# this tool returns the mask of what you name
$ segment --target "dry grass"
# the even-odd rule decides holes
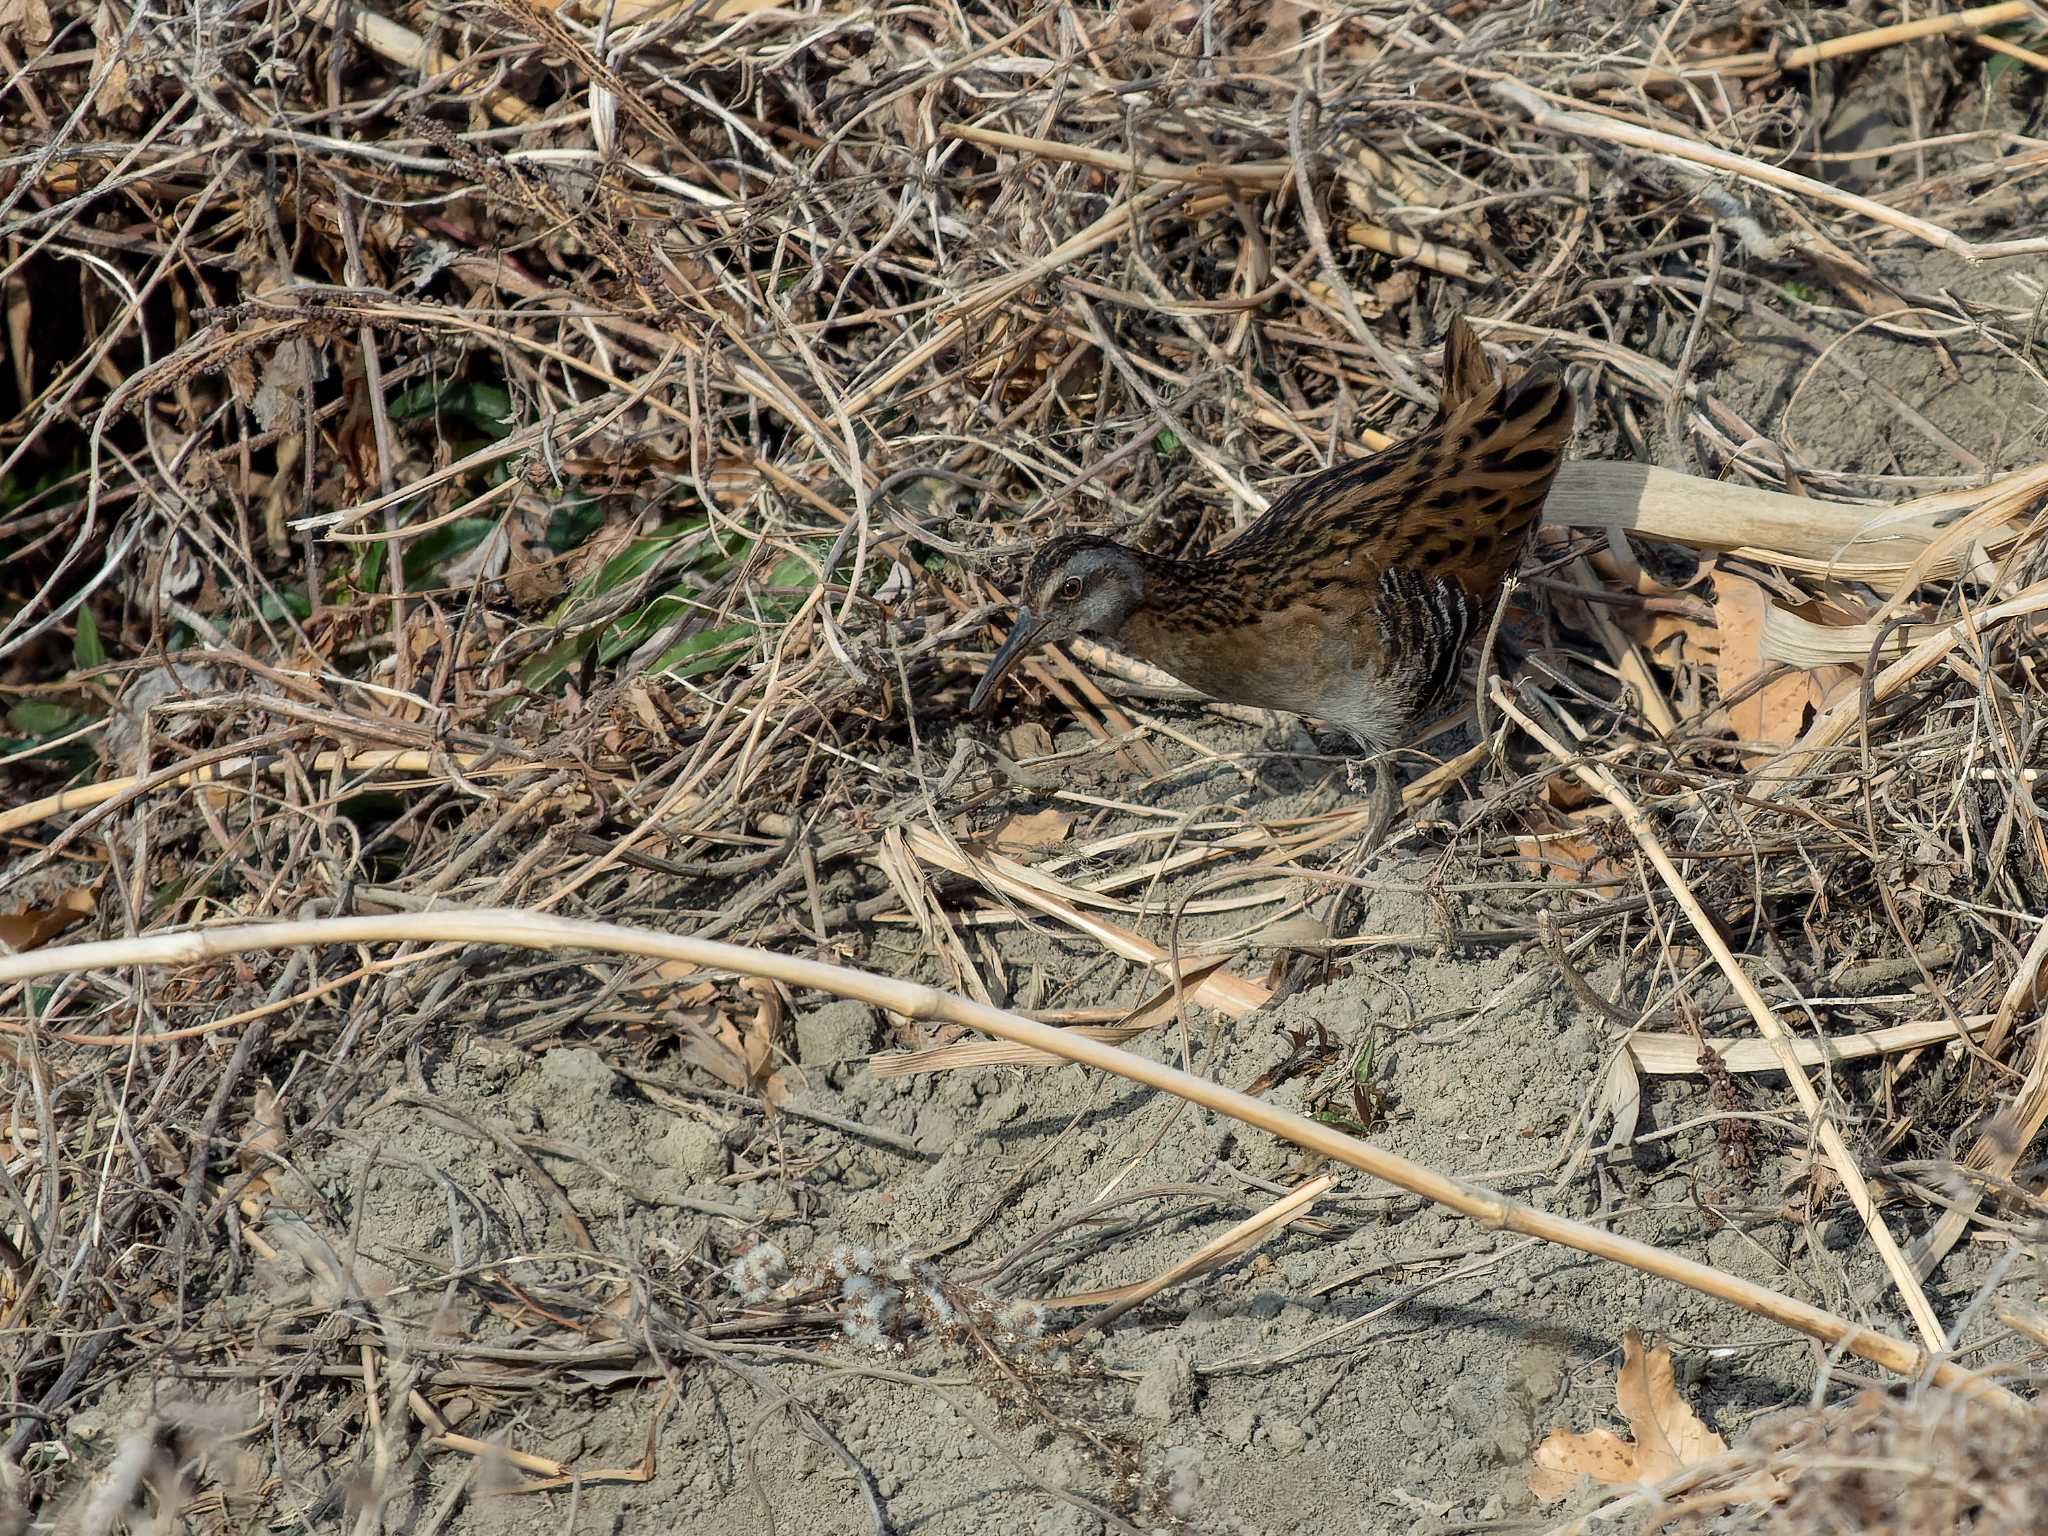
[[[877,923],[915,923],[939,983],[983,1004],[1011,990],[979,928],[1030,910],[1150,973],[1200,957],[1187,997],[1241,1015],[1268,996],[1246,954],[1291,937],[1365,808],[1281,822],[1222,806],[1193,818],[1138,803],[1183,774],[1260,766],[1217,750],[1127,667],[1035,660],[1033,694],[1096,744],[1077,759],[1025,725],[988,743],[952,731],[996,616],[1004,557],[1076,522],[1198,548],[1263,506],[1262,492],[1426,418],[1441,320],[1465,308],[1509,354],[1553,356],[1584,381],[1587,453],[1860,506],[1947,497],[1893,575],[1751,538],[1691,551],[1637,536],[1598,480],[1523,587],[1515,704],[1583,774],[1483,703],[1481,742],[1410,782],[1438,923],[1329,947],[1532,944],[1589,1006],[1701,1061],[1730,1119],[1790,1097],[1721,1066],[1763,1011],[1795,1036],[1886,1033],[1879,1067],[1813,1079],[1814,1175],[1784,1197],[1801,1217],[1853,1196],[1872,1232],[1920,1230],[1892,1267],[1908,1295],[1967,1230],[2024,1241],[2041,1196],[2031,1148],[2048,1112],[2044,649],[2048,570],[2040,478],[1978,489],[2043,457],[2041,36],[2026,5],[1982,7],[1900,35],[1887,8],[1361,4],[1008,9],[753,3],[148,10],[117,0],[0,0],[0,665],[7,942],[156,935],[202,923],[512,906],[858,960]],[[383,1070],[471,1029],[524,1051],[593,1038],[624,1066],[762,1130],[792,1000],[759,983],[554,957],[479,973],[471,949],[256,954],[176,971],[83,972],[0,996],[14,1088],[0,1197],[9,1465],[29,1506],[100,1479],[80,1521],[210,1488],[221,1529],[263,1505],[263,1460],[179,1409],[115,1466],[73,1467],[61,1426],[105,1382],[167,1365],[216,1382],[300,1374],[333,1404],[360,1400],[364,1476],[381,1480],[420,1447],[467,1448],[435,1405],[484,1374],[506,1401],[534,1401],[571,1364],[657,1377],[683,1359],[730,1370],[836,1327],[848,1308],[825,1293],[749,1314],[705,1254],[622,1261],[650,1329],[607,1333],[613,1273],[530,1145],[481,1125],[561,1214],[587,1273],[520,1298],[582,1331],[575,1352],[421,1362],[311,1335],[258,1361],[218,1310],[266,1251],[294,1150],[344,1124]],[[1848,191],[1858,152],[1813,149],[1835,101],[1876,77],[1907,98],[1921,136]],[[1922,1420],[1859,1409],[1803,1446],[1838,1504],[1868,1493],[1828,1459],[1908,1458]],[[1953,380],[1963,359],[1996,357],[2005,414],[1964,432],[1850,339]],[[1799,402],[1847,389],[1888,424],[1889,454],[1847,464],[1785,426]],[[1040,1364],[972,1304],[956,1341],[1024,1412],[1054,1416]],[[1745,405],[1719,356],[1763,332],[1804,350],[1788,392]],[[1887,278],[1905,253],[2010,251],[1995,291]],[[988,836],[1018,808],[1094,816],[1109,801],[1126,821],[1002,846]],[[299,1258],[371,1319],[333,1232]],[[1612,785],[1640,825],[1589,812],[1584,783]],[[375,1521],[336,1495],[307,1519]]]

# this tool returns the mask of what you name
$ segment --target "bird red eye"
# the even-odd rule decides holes
[[[1070,576],[1063,582],[1060,592],[1062,599],[1071,601],[1079,598],[1082,592],[1082,583],[1079,577]]]

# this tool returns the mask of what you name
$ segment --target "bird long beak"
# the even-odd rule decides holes
[[[1010,670],[1036,647],[1044,627],[1029,607],[1019,607],[1013,628],[995,655],[972,695],[969,705],[970,714],[979,713],[997,685]]]

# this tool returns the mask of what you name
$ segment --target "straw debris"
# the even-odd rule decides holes
[[[754,1458],[784,1427],[849,1475],[858,1519],[888,1529],[884,1482],[836,1430],[819,1381],[941,1398],[993,1445],[1017,1488],[1108,1530],[1207,1518],[1188,1447],[1127,1438],[1110,1346],[1193,1285],[1257,1274],[1275,1244],[1359,1230],[1430,1201],[1697,1288],[1941,1386],[1894,1399],[1825,1377],[1835,1403],[1738,1467],[1778,1488],[1768,1529],[2022,1529],[2041,1425],[2016,1407],[2039,1343],[2023,1313],[1954,1305],[1946,1277],[1977,1249],[2034,1253],[2048,1100],[2048,354],[2043,348],[2047,37],[2038,7],[1305,3],[876,7],[834,0],[146,8],[126,0],[0,0],[0,932],[8,1161],[0,1171],[1,1505],[98,1531],[171,1522],[447,1529],[490,1494],[667,1491],[705,1381],[739,1392],[717,1496],[769,1519],[788,1488]],[[1007,1196],[919,1249],[782,1254],[843,1214],[863,1148],[898,1158],[906,1192],[962,1135],[934,1086],[971,1072],[1028,1097],[1058,1064],[1124,1046],[1210,1073],[1219,1030],[1257,1031],[1296,952],[1338,977],[1513,948],[1606,1042],[1550,1174],[1593,1180],[1683,1134],[1702,1212],[1769,1209],[1802,1233],[1848,1234],[1864,1290],[1818,1242],[1810,1294],[1733,1278],[1540,1203],[1370,1149],[1350,1161],[1410,1191],[1391,1203],[1274,1116],[1294,1161],[1234,1185],[1106,1167],[1086,1200],[1029,1207]],[[1407,819],[1386,859],[1347,858],[1370,812],[1331,753],[1090,646],[1033,658],[992,726],[961,718],[1018,561],[1055,529],[1088,527],[1187,552],[1227,537],[1297,477],[1403,438],[1434,409],[1437,338],[1459,311],[1500,360],[1567,369],[1588,421],[1470,708],[1403,754]],[[1282,1029],[1258,1094],[1317,1093],[1322,1132],[1376,1142],[1413,1104],[1400,1047],[1438,1027],[1409,1002],[1407,1018]],[[593,934],[644,931],[879,972],[902,1007],[837,1030],[799,1027],[822,991]],[[692,1128],[672,1181],[612,1155],[627,1106]],[[624,1453],[564,1451],[548,1415],[573,1398],[632,1413]],[[574,934],[434,935],[434,916],[509,911],[585,922]],[[545,1106],[451,1097],[450,1073],[502,1074],[507,1094],[550,1060]],[[1362,888],[1415,917],[1323,932],[1329,890]],[[306,922],[304,948],[205,947],[195,930]],[[363,1225],[401,1174],[432,1218],[404,1237]],[[1061,1090],[1006,1120],[1046,1135],[1090,1108]],[[1067,1030],[1064,1049],[968,1026],[1022,1013]],[[100,969],[65,965],[62,945],[165,941]],[[1040,1434],[1078,1451],[1073,1483],[1012,1448]],[[845,1088],[853,1072],[921,1107],[895,1120]],[[1641,1111],[1667,1088],[1703,1106],[1679,1131]],[[1911,122],[1878,142],[1854,126],[1874,95]],[[855,1036],[875,1068],[812,1056]]]

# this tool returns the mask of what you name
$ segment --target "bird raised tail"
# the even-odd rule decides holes
[[[1477,339],[1462,314],[1450,320],[1444,343],[1444,383],[1441,393],[1441,414],[1448,416],[1458,409],[1490,394],[1499,383]]]

